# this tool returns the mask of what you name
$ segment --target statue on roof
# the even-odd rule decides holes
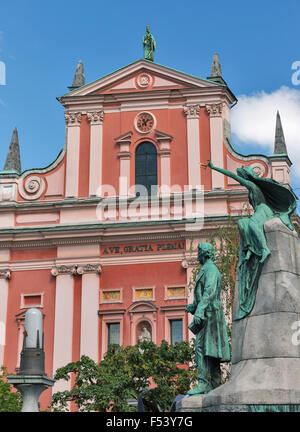
[[[154,61],[154,52],[156,49],[156,42],[154,37],[150,32],[150,26],[147,26],[146,28],[146,32],[143,39],[144,58],[145,60]]]

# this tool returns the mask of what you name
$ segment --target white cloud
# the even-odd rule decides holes
[[[289,156],[293,164],[292,170],[295,177],[300,180],[300,90],[283,86],[270,94],[263,91],[248,95],[242,95],[238,96],[238,102],[232,111],[232,131],[241,142],[254,145],[257,149],[267,153],[269,155],[273,154],[274,147],[276,116],[277,110],[279,110],[286,142]]]

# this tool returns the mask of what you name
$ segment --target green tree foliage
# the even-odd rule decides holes
[[[21,395],[17,392],[12,392],[12,387],[6,380],[7,373],[5,367],[1,367],[0,374],[0,412],[17,412],[21,411],[22,404],[22,400]]]
[[[188,368],[189,361],[193,363],[194,351],[187,341],[170,345],[164,340],[159,347],[152,342],[144,342],[138,345],[123,347],[112,345],[101,362],[97,364],[87,356],[82,356],[79,362],[70,363],[56,371],[55,379],[69,380],[72,373],[75,377],[74,387],[69,391],[58,392],[53,395],[51,407],[53,411],[68,411],[68,403],[74,401],[79,411],[97,411],[104,412],[108,410],[114,412],[122,412],[135,411],[136,407],[129,405],[128,399],[137,399],[139,394],[142,393],[146,411],[165,411],[169,410],[173,400],[179,394],[185,394],[196,379],[195,367]],[[151,383],[155,385],[150,388]]]
[[[222,289],[225,300],[226,298],[225,309],[226,309],[225,314],[231,313],[233,304],[236,275],[237,267],[239,256],[239,251],[240,245],[237,221],[233,219],[230,215],[225,226],[221,226],[210,236],[210,241],[216,249],[216,263],[222,276]]]

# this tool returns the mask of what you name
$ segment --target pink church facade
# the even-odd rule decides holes
[[[0,363],[14,373],[18,370],[24,327],[24,314],[29,307],[37,307],[42,311],[44,318],[46,373],[52,377],[56,369],[80,358],[84,353],[96,361],[102,360],[109,343],[136,344],[143,327],[147,328],[153,341],[159,345],[163,339],[172,342],[189,339],[188,316],[184,309],[193,296],[188,288],[197,253],[190,245],[207,240],[207,233],[226,221],[228,214],[239,215],[247,201],[247,191],[237,183],[203,166],[210,158],[215,166],[233,170],[242,166],[251,166],[258,175],[275,179],[289,186],[290,162],[286,154],[244,156],[236,152],[230,144],[230,113],[236,99],[223,79],[202,79],[144,60],[140,60],[93,82],[76,88],[58,99],[65,109],[66,131],[66,145],[55,161],[46,168],[27,170],[21,174],[11,169],[1,171],[0,194]],[[73,384],[56,382],[54,389],[48,389],[40,399],[44,408],[51,402],[51,392],[68,388]],[[142,184],[144,189],[138,190],[136,184]],[[146,195],[152,186],[152,195]]]

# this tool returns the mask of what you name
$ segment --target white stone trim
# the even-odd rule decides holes
[[[80,356],[86,355],[98,363],[99,335],[98,336],[99,323],[98,311],[99,305],[99,274],[95,273],[86,273],[82,275],[82,288],[81,311],[81,326],[80,349]]]
[[[186,299],[187,297],[187,286],[184,284],[172,284],[168,285],[164,285],[164,299],[165,301],[169,301],[181,299]],[[168,297],[168,289],[170,289],[171,288],[184,288],[185,292],[185,295],[183,296],[172,297]]]
[[[208,105],[207,104],[206,109],[210,118],[210,140],[211,160],[214,165],[219,168],[224,168],[224,155],[223,144],[224,140],[223,127],[223,120],[222,116],[223,110],[223,104],[221,103]],[[221,173],[213,170],[211,171],[212,179],[212,189],[225,189],[225,176]]]
[[[9,284],[8,279],[4,277],[5,278],[0,278],[0,367],[3,366],[4,355],[4,351],[6,344],[6,332],[7,314],[8,292]]]
[[[107,266],[136,264],[159,263],[177,262],[181,262],[183,258],[183,254],[182,253],[166,254],[150,254],[142,256],[140,255],[128,257],[101,257],[101,262],[103,267]]]
[[[184,107],[184,113],[187,118],[187,135],[188,157],[188,173],[189,189],[199,189],[201,185],[200,174],[200,138],[199,123],[200,105],[188,105]]]
[[[53,358],[53,370],[52,375],[54,376],[57,369],[64,366],[68,363],[72,361],[73,335],[73,313],[74,291],[74,280],[72,274],[62,274],[57,276],[56,281],[55,309],[54,322],[54,335]],[[59,391],[70,390],[71,386],[71,381],[66,382],[62,380],[58,380],[53,387],[53,393]]]
[[[119,323],[120,325],[120,346],[124,345],[123,344],[123,325],[124,315],[120,313],[121,314],[115,314],[113,310],[112,309],[111,314],[107,315],[102,315],[102,351],[101,356],[103,360],[104,355],[107,351],[108,334],[107,329],[107,324]]]
[[[100,187],[102,183],[102,163],[103,141],[103,122],[104,114],[103,110],[96,112],[91,112],[87,113],[87,117],[90,123],[90,159],[89,186],[89,196],[100,196]]]
[[[186,325],[187,327],[186,318],[186,314],[183,309],[182,311],[178,310],[171,311],[173,310],[167,310],[169,311],[164,311],[164,325],[165,323],[164,339],[171,343],[171,336],[170,321],[173,320],[182,320],[182,340],[184,341],[186,340],[185,335]]]
[[[132,302],[156,301],[155,300],[155,291],[156,287],[154,285],[152,286],[132,286]],[[152,290],[152,297],[150,298],[137,298],[136,295],[136,290],[141,290],[139,291],[148,290]]]
[[[44,306],[44,292],[39,292],[37,293],[32,293],[26,294],[28,293],[22,293],[21,296],[20,309],[28,309],[33,307],[36,308],[43,308]],[[35,296],[40,296],[41,298],[41,300],[39,304],[25,305],[25,297],[37,297]]]
[[[79,181],[79,174],[80,132],[80,124],[82,116],[80,112],[65,112],[66,123],[67,131],[67,148],[66,171],[66,180],[65,193],[66,197],[78,197]]]
[[[218,85],[200,78],[194,77],[167,67],[159,65],[155,63],[151,64],[144,60],[140,60],[129,65],[91,83],[80,88],[65,96],[71,97],[78,96],[84,96],[99,90],[102,88],[112,85],[115,82],[121,80],[134,73],[137,72],[143,68],[151,73],[158,73],[161,75],[166,75],[169,80],[173,78],[174,79],[183,83],[184,84],[188,83],[201,88],[206,87],[217,87]]]
[[[100,304],[108,304],[123,303],[123,287],[119,287],[117,288],[110,288],[100,289]],[[103,294],[107,292],[120,292],[120,300],[104,300],[103,298]]]

